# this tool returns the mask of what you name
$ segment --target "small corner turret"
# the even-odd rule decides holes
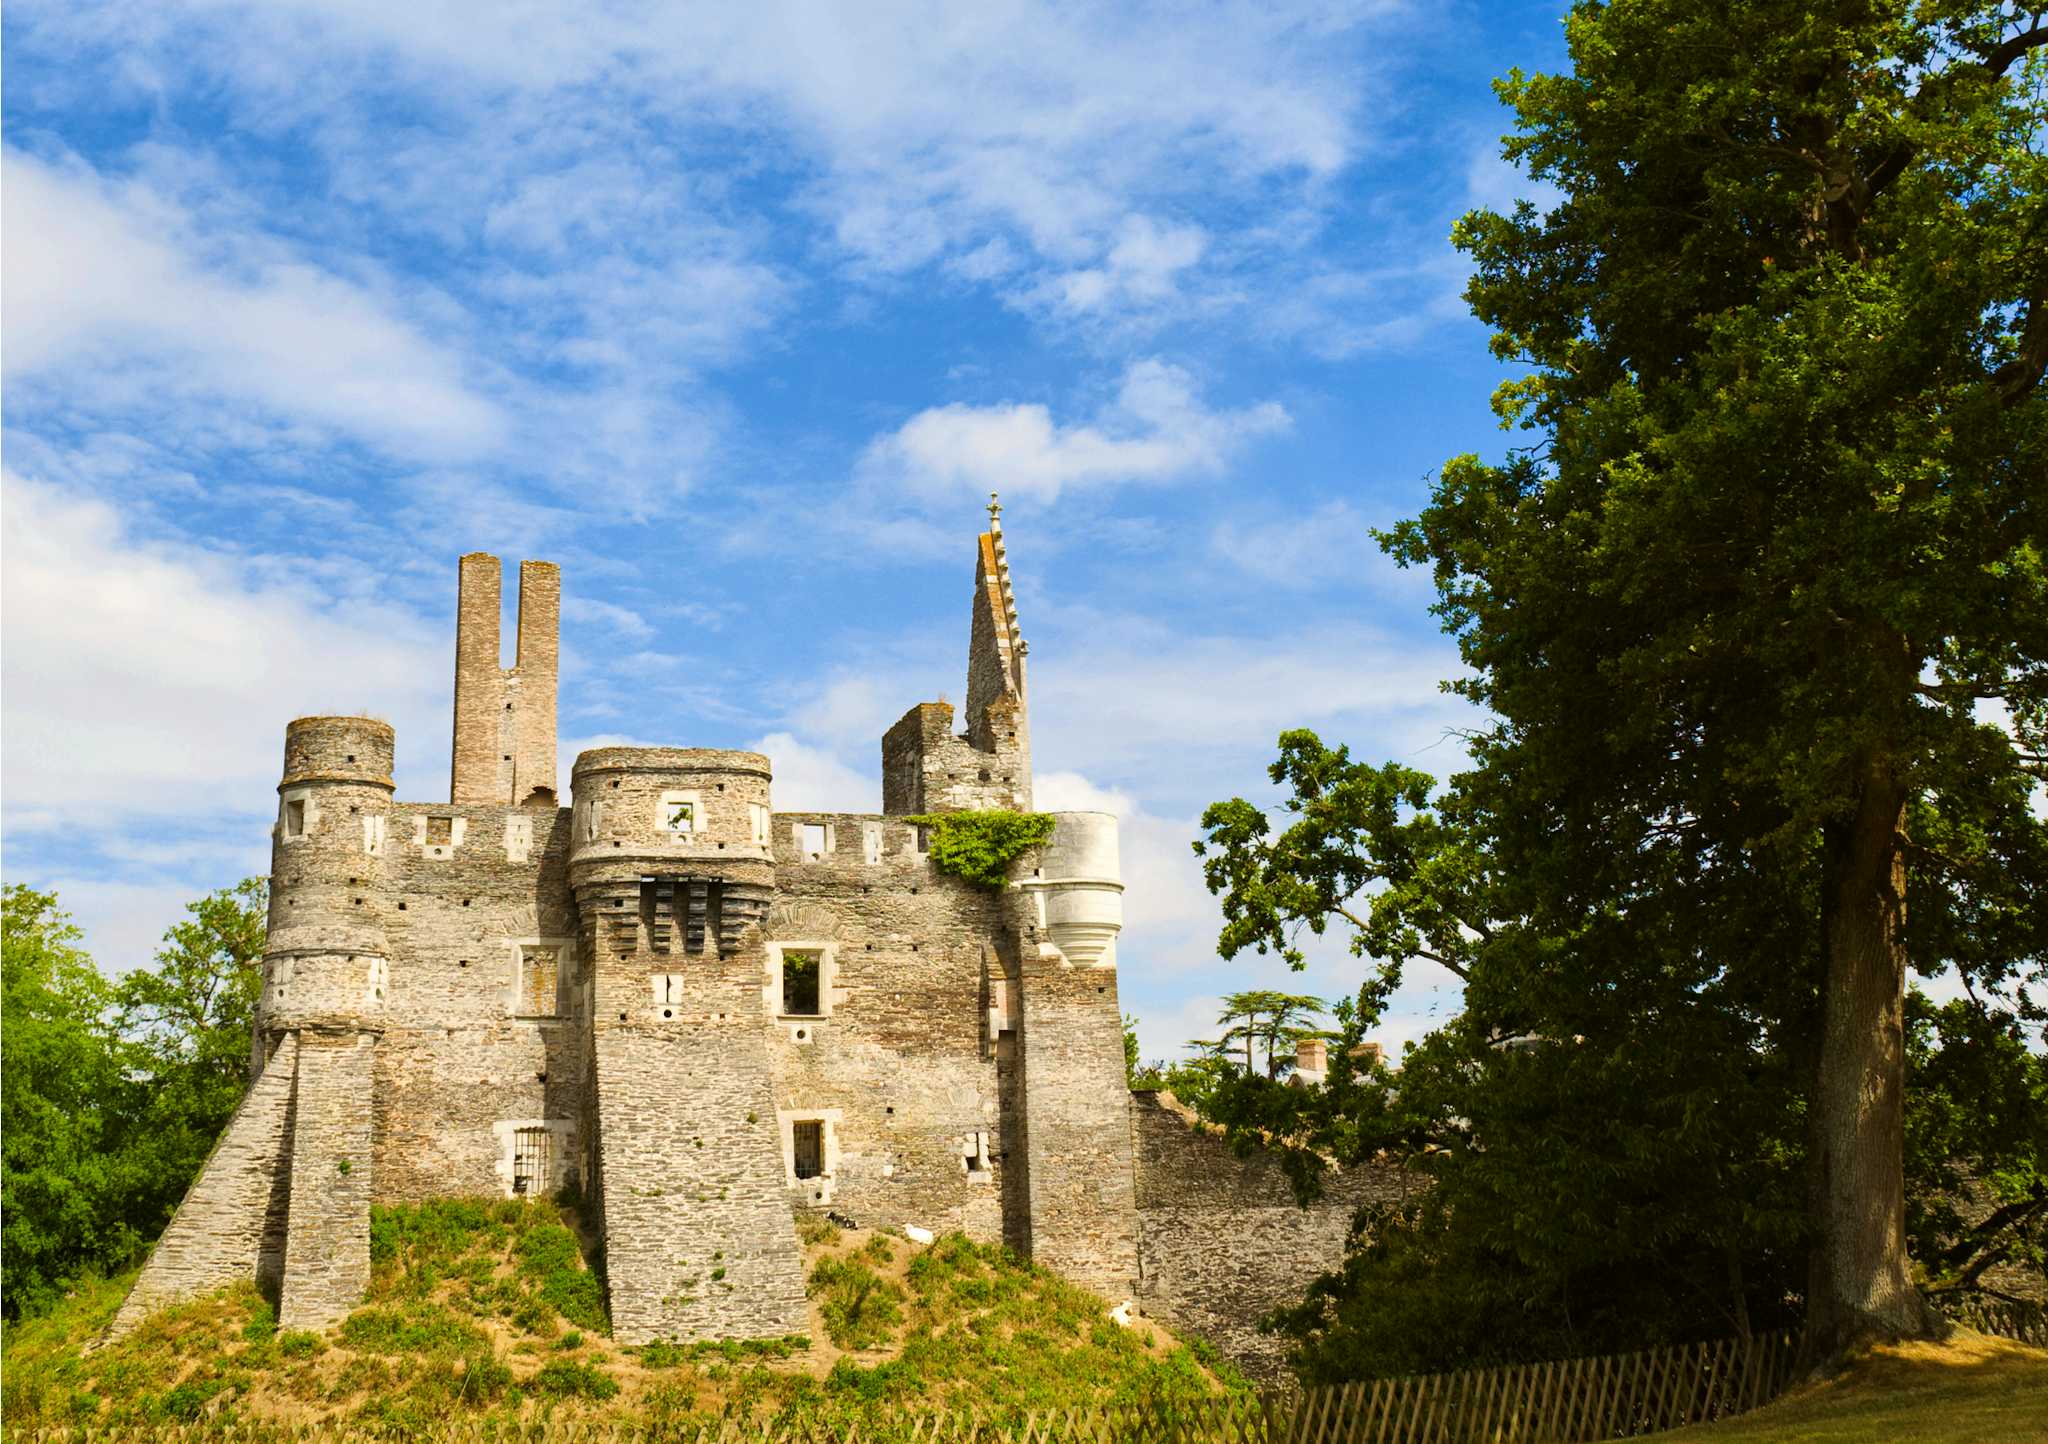
[[[976,580],[970,608],[970,645],[966,699],[956,735],[954,708],[944,701],[917,704],[889,729],[882,742],[884,814],[899,815],[997,808],[1029,812],[1032,798],[1026,663],[1029,648],[1021,633],[996,494],[991,493],[989,528],[977,538]]]

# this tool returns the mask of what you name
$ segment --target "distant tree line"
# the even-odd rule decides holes
[[[189,904],[186,919],[168,930],[154,964],[110,979],[80,945],[83,937],[53,894],[9,883],[0,902],[0,1152],[0,1304],[10,1320],[45,1311],[81,1276],[110,1274],[136,1262],[165,1227],[246,1090],[266,923],[266,881],[250,879]]]

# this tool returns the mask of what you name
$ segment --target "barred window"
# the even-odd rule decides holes
[[[516,1195],[538,1195],[546,1191],[550,1164],[550,1134],[546,1127],[525,1127],[515,1131],[513,1141],[512,1191]]]
[[[793,1123],[793,1146],[794,1174],[799,1180],[819,1177],[824,1171],[824,1120],[800,1120]]]

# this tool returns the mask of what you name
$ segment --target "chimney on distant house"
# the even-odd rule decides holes
[[[1376,1042],[1364,1042],[1351,1049],[1351,1056],[1359,1062],[1362,1071],[1385,1063],[1385,1052],[1383,1046]]]
[[[1327,1041],[1321,1038],[1302,1038],[1297,1040],[1296,1055],[1297,1071],[1316,1075],[1318,1080],[1328,1072]]]

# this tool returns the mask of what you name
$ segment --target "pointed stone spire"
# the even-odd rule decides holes
[[[1020,733],[1026,694],[1024,663],[1027,648],[1020,629],[1016,600],[1000,520],[1000,496],[992,492],[988,503],[989,527],[978,540],[978,562],[971,630],[969,673],[964,725],[968,737],[981,749],[993,751],[1000,733],[1006,743],[1012,731]],[[992,704],[1005,712],[1005,720],[998,725],[987,712]]]

